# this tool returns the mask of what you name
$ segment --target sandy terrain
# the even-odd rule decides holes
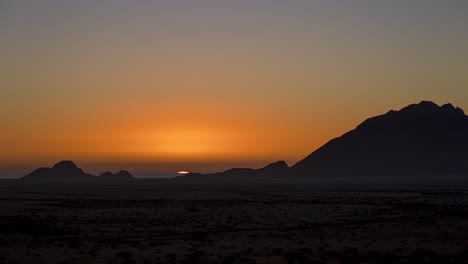
[[[34,185],[3,181],[0,188],[0,263],[445,263],[468,263],[468,192],[461,188],[406,188],[343,186],[222,186],[165,184],[157,181],[142,181],[127,183],[56,185]]]

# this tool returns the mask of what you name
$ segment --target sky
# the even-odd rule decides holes
[[[126,169],[141,177],[155,177],[183,170],[202,172],[220,171],[235,167],[259,167],[278,160],[285,160],[292,165],[331,139],[352,129],[367,118],[423,100],[432,100],[439,104],[451,103],[468,111],[468,2],[463,0],[155,0],[0,0],[0,178],[19,177],[38,167],[50,166],[61,160],[72,160],[89,172]]]

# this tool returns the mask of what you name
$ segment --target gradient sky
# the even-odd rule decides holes
[[[285,160],[291,165],[331,139],[353,128],[366,118],[424,100],[432,100],[440,104],[450,102],[468,111],[468,1],[464,0],[216,0],[131,0],[0,0],[0,177],[18,177],[39,166],[50,166],[63,159],[72,159],[87,171],[127,169],[141,176],[151,176],[158,172],[185,170],[206,172],[223,170],[232,167],[258,167],[277,160]]]

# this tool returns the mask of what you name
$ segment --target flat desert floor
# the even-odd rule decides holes
[[[0,182],[0,263],[229,263],[415,263],[468,263],[468,188],[444,188],[332,186],[313,186],[195,185],[173,184],[147,180],[123,183],[71,184],[48,185],[44,184],[28,184],[11,181]]]

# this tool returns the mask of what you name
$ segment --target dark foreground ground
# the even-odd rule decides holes
[[[304,186],[200,185],[164,184],[158,181],[143,181],[124,183],[113,183],[45,185],[21,184],[10,181],[1,181],[0,189],[0,263],[371,263],[468,263],[468,188],[423,187],[334,185],[321,186],[309,185]]]

